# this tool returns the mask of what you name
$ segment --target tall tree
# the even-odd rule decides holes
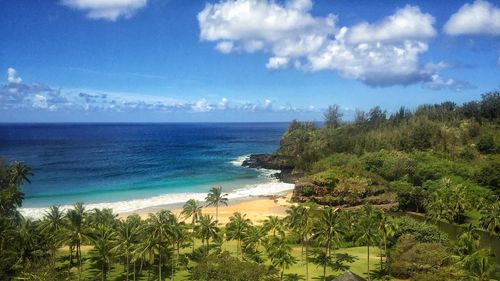
[[[190,217],[191,217],[191,222],[192,236],[191,234],[192,242],[192,253],[194,253],[195,245],[195,234],[194,229],[195,225],[199,219],[202,214],[202,206],[194,199],[190,199],[183,205],[183,209],[181,213],[186,219]]]
[[[70,248],[70,268],[72,264],[72,253],[74,248],[76,248],[76,255],[78,262],[79,279],[81,277],[82,265],[81,245],[88,237],[88,232],[86,223],[86,219],[87,213],[86,213],[84,204],[81,202],[77,202],[72,209],[68,210],[66,214],[66,221],[67,219],[66,228],[68,244]]]
[[[371,281],[370,266],[370,246],[375,245],[379,236],[378,230],[378,226],[380,223],[378,220],[379,216],[377,214],[378,211],[374,209],[371,205],[364,205],[360,212],[360,216],[358,227],[359,234],[358,241],[366,244],[367,248],[367,272],[368,280]]]
[[[219,228],[217,226],[217,221],[214,221],[212,216],[208,215],[209,214],[205,214],[200,217],[200,219],[198,225],[196,225],[195,230],[201,238],[204,246],[206,241],[207,252],[207,255],[210,250],[210,239],[214,239],[217,238],[219,232]]]
[[[124,220],[119,220],[116,230],[116,244],[115,249],[121,256],[125,257],[125,263],[126,281],[130,280],[129,279],[130,273],[129,274],[130,266],[130,262],[133,250],[135,245],[139,242],[140,226],[140,217],[138,221],[137,218],[133,216],[129,216]]]
[[[205,199],[208,204],[206,205],[209,206],[215,206],[216,208],[216,216],[215,220],[218,224],[218,209],[220,205],[224,205],[227,206],[228,202],[227,194],[223,194],[221,185],[216,187],[212,187],[207,195]]]
[[[171,212],[169,211],[163,210],[155,214],[150,214],[150,215],[145,226],[145,233],[147,234],[147,238],[150,242],[145,244],[142,251],[148,251],[156,254],[158,261],[158,280],[161,281],[163,278],[162,272],[163,262],[167,252],[167,246],[169,243],[169,236],[168,229]]]
[[[307,207],[301,206],[291,206],[287,211],[288,214],[287,219],[289,227],[296,233],[299,235],[301,242],[301,257],[303,263],[305,261],[306,276],[306,281],[309,280],[308,267],[308,241],[312,231],[312,220],[311,216],[310,211]],[[304,259],[304,247],[305,249],[305,260]]]
[[[324,118],[325,126],[328,128],[336,128],[340,126],[342,122],[342,118],[343,114],[341,111],[340,107],[337,105],[330,105],[324,114]]]
[[[89,239],[93,247],[90,253],[90,258],[96,266],[100,267],[101,271],[101,280],[103,281],[107,280],[107,274],[111,268],[111,264],[114,253],[113,249],[115,248],[116,240],[116,235],[112,228],[105,225],[100,224],[95,227],[89,236]]]
[[[338,209],[326,208],[328,209],[324,210],[319,222],[318,221],[313,229],[313,237],[318,243],[324,247],[325,256],[331,259],[332,254],[332,250],[340,241],[344,233],[344,228],[342,222],[340,218]],[[324,264],[323,271],[326,271],[326,264]]]
[[[226,224],[226,236],[228,240],[237,240],[237,247],[236,251],[237,259],[242,251],[241,242],[244,237],[245,237],[245,233],[251,224],[251,221],[239,212],[235,212],[229,219],[229,223]]]
[[[66,227],[66,223],[64,217],[64,213],[59,206],[51,206],[48,211],[45,215],[41,223],[40,228],[41,232],[49,239],[51,247],[51,252],[52,266],[56,265],[55,264],[56,251],[62,244],[64,237],[64,228]]]

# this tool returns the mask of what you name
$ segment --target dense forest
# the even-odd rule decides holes
[[[483,94],[481,101],[472,101],[459,106],[450,102],[432,105],[422,105],[413,112],[403,107],[398,111],[389,115],[379,107],[372,108],[369,112],[357,111],[354,122],[343,122],[339,106],[330,106],[325,115],[325,127],[319,128],[308,122],[292,122],[282,140],[280,149],[273,155],[273,161],[286,168],[291,168],[298,179],[295,191],[295,200],[333,206],[352,206],[366,204],[394,206],[400,210],[424,213],[431,219],[460,224],[482,220],[481,226],[493,234],[500,233],[498,227],[489,226],[490,215],[497,215],[500,211],[499,199],[500,191],[500,91]]]
[[[87,210],[82,202],[67,211],[53,205],[40,221],[23,217],[18,210],[23,200],[22,186],[30,182],[31,168],[20,162],[0,163],[0,280],[250,280],[332,280],[343,272],[352,271],[371,280],[498,280],[498,265],[493,262],[492,249],[481,248],[479,230],[487,231],[491,238],[500,235],[500,144],[500,92],[483,94],[482,100],[458,106],[452,103],[421,106],[413,112],[404,108],[390,115],[377,106],[367,113],[358,111],[354,122],[344,122],[338,106],[331,106],[325,114],[325,127],[319,128],[308,122],[292,122],[272,160],[287,169],[292,169],[297,181],[294,198],[299,204],[290,208],[284,218],[272,216],[261,222],[253,222],[236,212],[225,225],[202,211],[205,204],[217,207],[228,203],[222,188],[211,188],[204,203],[189,199],[179,216],[165,209],[144,219],[137,215],[120,218],[109,209]],[[420,213],[437,224],[443,221],[466,225],[458,237],[452,240],[435,225],[403,216],[395,216],[386,210]]]

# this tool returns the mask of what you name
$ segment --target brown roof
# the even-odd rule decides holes
[[[363,278],[349,271],[344,273],[343,274],[338,276],[331,281],[365,281],[367,280]]]

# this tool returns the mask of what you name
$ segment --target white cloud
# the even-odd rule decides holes
[[[270,110],[272,107],[272,101],[268,99],[265,99],[263,106],[263,109],[266,110]]]
[[[275,69],[286,68],[289,62],[289,58],[285,57],[272,57],[270,58],[269,58],[268,62],[265,66],[269,69]]]
[[[17,71],[13,68],[9,67],[7,71],[8,73],[8,80],[6,80],[10,83],[18,84],[22,82],[22,81],[21,77],[18,76]]]
[[[468,3],[464,5],[454,14],[450,18],[445,25],[443,30],[450,35],[500,35],[500,8],[495,6],[487,1],[477,0],[471,4]]]
[[[468,89],[474,88],[473,86],[468,83],[460,81],[450,78],[444,78],[442,77],[438,74],[432,74],[429,81],[424,83],[422,87],[427,88],[433,90],[440,90],[447,89],[459,92]]]
[[[208,112],[223,111],[238,113],[245,112],[249,113],[254,112],[281,112],[281,109],[275,109],[271,100],[266,98],[263,102],[234,101],[230,107],[229,98],[223,97],[217,102],[212,103],[205,98],[192,101],[160,96],[121,92],[106,92],[84,89],[55,89],[39,83],[28,84],[16,78],[17,74],[10,68],[6,83],[0,85],[0,110],[19,110],[56,111],[70,114],[96,112],[110,112],[159,113],[192,113],[203,114]],[[288,106],[289,111],[305,112],[305,109]]]
[[[221,41],[223,42],[219,42],[216,46],[216,49],[220,51],[222,53],[226,54],[230,53],[233,49],[234,45],[233,42],[229,41]]]
[[[378,86],[407,85],[419,82],[423,83],[430,80],[432,74],[436,74],[438,69],[432,71],[420,62],[420,56],[428,50],[428,41],[437,34],[433,26],[435,19],[430,14],[422,12],[419,7],[409,5],[397,10],[392,14],[375,23],[363,22],[350,27],[336,27],[337,16],[331,14],[325,17],[318,17],[311,14],[312,0],[289,0],[282,4],[276,1],[268,0],[223,0],[216,4],[208,4],[198,15],[201,40],[216,42],[218,50],[224,53],[235,52],[251,52],[260,51],[270,54],[266,67],[270,69],[280,69],[291,67],[306,71],[332,70],[344,77],[359,80],[370,86]],[[249,45],[255,46],[249,49]]]
[[[235,48],[223,48],[219,44],[216,48],[224,52],[238,50],[249,52],[254,52],[258,50],[272,50],[275,54],[292,55],[305,55],[304,50],[318,49],[318,38],[323,38],[334,31],[334,17],[318,18],[311,16],[308,12],[312,5],[311,0],[289,0],[284,7],[277,3],[259,0],[237,0],[235,1],[225,1],[215,4],[207,4],[203,10],[198,14],[198,18],[200,29],[200,39],[208,41],[233,42]],[[297,45],[298,49],[291,48],[291,45]],[[228,43],[223,43],[228,47]]]
[[[43,109],[48,108],[47,99],[46,97],[42,95],[36,94],[34,96],[32,104],[33,108],[39,108]]]
[[[211,105],[210,105],[206,99],[202,98],[194,103],[192,106],[192,110],[195,112],[208,112],[213,110],[215,108]]]
[[[219,103],[218,106],[218,108],[222,110],[226,110],[228,107],[228,99],[224,97],[223,97]]]
[[[61,4],[68,7],[75,9],[84,11],[87,17],[91,19],[100,19],[112,21],[115,21],[121,17],[128,19],[132,17],[138,10],[146,6],[148,0],[61,0]]]
[[[427,51],[428,45],[422,42],[407,40],[398,44],[390,43],[364,43],[354,46],[346,43],[341,34],[339,34],[338,39],[330,43],[323,52],[309,56],[310,66],[312,70],[322,70],[327,69],[336,71],[345,77],[360,80],[371,86],[407,85],[423,80],[424,76],[419,61],[419,55]]]
[[[397,10],[395,14],[384,18],[381,22],[374,24],[364,22],[351,27],[347,35],[347,38],[349,42],[354,44],[359,43],[382,42],[387,41],[396,42],[406,40],[425,40],[435,36],[436,32],[433,26],[435,19],[430,14],[421,12],[419,7],[407,5],[407,6],[401,9]]]

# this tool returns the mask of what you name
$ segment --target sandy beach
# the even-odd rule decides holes
[[[290,200],[293,192],[291,191],[284,194],[235,200],[230,200],[228,206],[219,206],[218,220],[221,224],[225,224],[229,221],[229,217],[233,215],[236,211],[246,215],[247,218],[251,219],[254,224],[259,224],[269,216],[277,216],[284,217],[289,206],[293,205]],[[119,214],[119,218],[123,218],[134,213],[139,215],[143,219],[147,219],[150,213],[154,213],[160,210],[165,209],[171,210],[174,214],[179,215],[183,208],[166,206],[164,207],[159,207],[149,208],[128,213]],[[215,217],[216,209],[215,207],[203,207],[202,212],[205,214],[209,214]]]

